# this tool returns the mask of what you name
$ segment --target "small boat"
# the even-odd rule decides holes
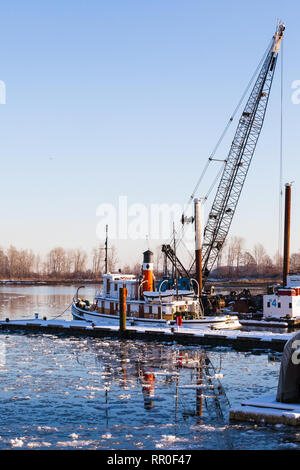
[[[118,273],[114,274],[108,273],[103,275],[103,290],[95,295],[93,303],[78,297],[78,290],[72,304],[72,314],[74,319],[79,319],[104,325],[109,320],[115,320],[117,325],[119,321],[119,290],[124,286],[127,290],[126,304],[127,314],[127,320],[128,324],[166,326],[176,325],[191,328],[211,327],[236,329],[241,327],[236,315],[226,315],[206,316],[202,315],[201,305],[198,297],[193,290],[183,290],[173,289],[162,291],[153,290],[154,282],[153,273],[152,252],[148,250],[144,253],[143,276],[139,280],[135,275]]]

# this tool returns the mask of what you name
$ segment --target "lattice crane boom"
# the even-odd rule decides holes
[[[208,218],[204,231],[203,237],[202,254],[202,268],[205,280],[211,270],[217,258],[227,236],[250,165],[256,146],[263,124],[268,102],[276,65],[277,58],[285,27],[281,22],[279,22],[269,50],[267,54],[247,102],[240,118],[237,128],[224,168]],[[193,263],[189,271],[191,274],[194,264]]]

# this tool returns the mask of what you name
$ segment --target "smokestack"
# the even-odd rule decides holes
[[[287,276],[289,273],[289,268],[290,246],[290,224],[291,202],[291,183],[287,183],[285,186],[285,208],[284,231],[284,248],[283,271],[283,287],[287,286]]]
[[[143,277],[142,292],[147,291],[153,291],[153,254],[154,253],[149,250],[148,250],[143,253],[143,264],[142,269]]]
[[[196,274],[196,279],[198,283],[199,287],[199,297],[202,293],[202,242],[201,237],[202,239],[201,232],[201,198],[194,198],[194,211],[195,233],[195,252]]]

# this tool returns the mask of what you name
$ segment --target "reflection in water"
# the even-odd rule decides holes
[[[196,417],[196,423],[203,424],[203,417],[209,418],[211,424],[225,426],[225,420],[224,415],[228,415],[229,407],[229,401],[219,379],[220,375],[216,371],[206,351],[197,349],[176,348],[175,350],[160,344],[155,345],[120,341],[114,341],[113,354],[107,354],[107,350],[99,344],[91,343],[92,348],[96,354],[95,359],[99,368],[103,372],[105,380],[105,404],[109,403],[109,395],[115,384],[124,390],[129,390],[136,387],[142,391],[144,410],[149,411],[156,409],[159,413],[165,411],[166,407],[170,408],[167,415],[170,419],[173,413],[174,423],[180,428],[181,419],[186,420],[192,417]],[[225,448],[232,447],[227,438],[224,442]],[[107,424],[109,421],[108,413],[106,414]],[[174,399],[174,408],[170,405]]]
[[[73,296],[77,287],[75,286],[0,286],[0,320],[7,318],[13,319],[22,318],[33,318],[35,312],[39,313],[40,317],[47,316],[47,318],[52,318],[60,314],[71,304]],[[92,298],[99,286],[88,285],[84,290],[84,295],[88,298]],[[71,321],[72,317],[69,309],[61,318]]]
[[[153,373],[148,372],[144,372],[142,380],[143,385],[142,387],[144,399],[144,405],[145,409],[149,410],[154,407],[154,402],[151,398],[155,397],[154,396],[154,385],[155,377]]]

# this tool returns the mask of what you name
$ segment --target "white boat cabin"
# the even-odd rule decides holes
[[[96,308],[99,313],[112,315],[113,314],[119,315],[119,289],[126,286],[127,292],[127,296],[126,300],[127,308],[127,316],[173,320],[175,313],[180,313],[184,319],[191,319],[199,316],[199,303],[193,291],[181,291],[170,290],[162,292],[154,291],[148,291],[141,293],[141,284],[135,275],[119,274],[107,274],[103,275],[103,292],[95,296]]]

